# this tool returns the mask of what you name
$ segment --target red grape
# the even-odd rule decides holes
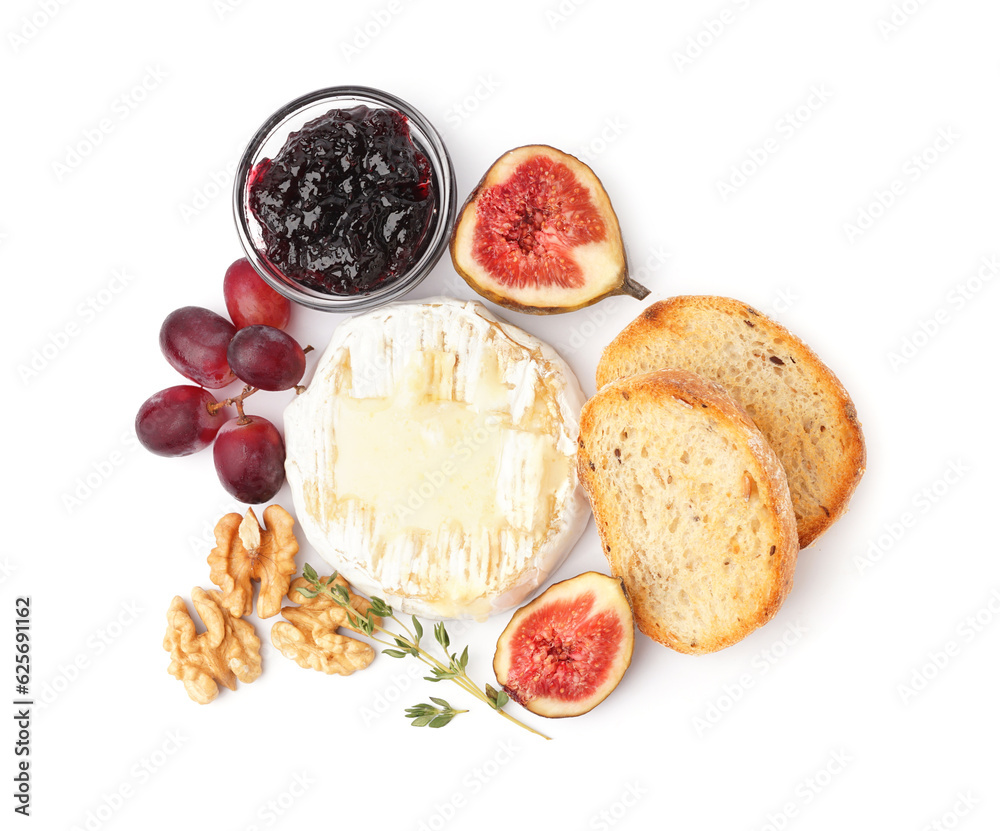
[[[271,422],[261,417],[248,415],[232,419],[223,425],[218,434],[213,449],[215,467],[223,487],[241,503],[258,504],[273,498],[283,483],[285,450],[281,435]]]
[[[289,323],[291,303],[264,281],[250,264],[246,258],[241,258],[230,265],[225,274],[223,288],[226,305],[229,314],[238,329],[255,324],[267,325],[282,329]]]
[[[176,385],[158,392],[145,401],[141,406],[135,419],[135,430],[140,443],[153,453],[164,456],[183,456],[196,452],[210,445],[226,419],[223,407],[213,414],[208,406],[216,403],[216,399],[205,389],[190,385]]]
[[[216,313],[202,307],[186,306],[171,312],[163,322],[159,336],[160,348],[167,360],[176,370],[189,379],[207,388],[218,389],[232,382],[236,378],[227,363],[226,354],[229,344],[236,332],[232,323]]]
[[[304,351],[296,341],[284,332],[274,327],[263,325],[253,325],[239,330],[230,343],[227,354],[229,365],[239,378],[247,384],[268,391],[286,390],[296,385],[302,378],[306,365]]]

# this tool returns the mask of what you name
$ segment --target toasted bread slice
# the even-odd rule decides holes
[[[799,545],[787,480],[777,457],[752,420],[721,386],[684,370],[662,370],[617,380],[605,386],[582,407],[578,460],[579,477],[591,502],[603,548],[613,572],[625,581],[639,629],[655,640],[683,653],[707,653],[735,643],[774,616],[790,589]]]
[[[778,455],[787,475],[798,527],[800,547],[805,548],[818,538],[844,511],[864,471],[866,462],[864,438],[854,405],[840,381],[806,344],[779,324],[744,303],[725,297],[680,296],[651,305],[605,348],[597,370],[598,388],[614,379],[667,367],[689,370],[723,385],[756,423]]]

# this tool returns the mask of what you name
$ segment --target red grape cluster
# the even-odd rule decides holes
[[[141,405],[134,424],[139,441],[151,452],[165,456],[185,456],[213,445],[215,468],[225,489],[239,501],[255,505],[272,499],[284,481],[284,443],[278,430],[268,419],[244,413],[243,400],[257,390],[285,390],[297,386],[305,371],[305,350],[283,330],[290,317],[290,302],[265,283],[245,259],[238,260],[227,269],[223,287],[225,302],[231,321],[207,309],[190,305],[171,312],[162,324],[159,336],[160,348],[170,365],[196,385],[176,385],[156,393]],[[238,379],[246,385],[239,395],[219,401],[208,390],[217,390]],[[227,420],[226,405],[234,404],[239,415]]]

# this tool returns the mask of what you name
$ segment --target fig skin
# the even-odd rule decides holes
[[[631,606],[623,581],[619,578],[591,571],[552,585],[532,601],[516,611],[498,640],[493,665],[497,681],[511,699],[535,714],[548,718],[573,717],[587,713],[608,697],[618,685],[630,665],[634,647],[634,623]],[[552,695],[534,694],[532,690],[519,686],[514,671],[514,641],[533,614],[575,597],[585,598],[588,593],[595,597],[587,617],[608,611],[617,615],[621,624],[620,642],[606,669],[607,678],[585,679],[594,686],[590,695],[569,699]]]
[[[536,144],[521,146],[508,151],[493,162],[467,198],[459,212],[452,232],[449,249],[455,269],[476,292],[487,300],[512,311],[535,315],[566,313],[590,306],[610,296],[627,295],[641,300],[650,294],[649,290],[631,278],[618,219],[603,184],[591,168],[576,157],[548,145]],[[474,229],[477,221],[476,206],[484,190],[506,180],[501,178],[496,181],[490,180],[500,166],[519,156],[524,156],[522,163],[534,156],[545,156],[568,165],[578,179],[587,178],[599,194],[600,212],[608,227],[607,232],[620,260],[617,273],[609,280],[606,276],[600,281],[604,284],[592,294],[587,294],[587,286],[575,290],[579,297],[579,302],[560,304],[523,303],[498,288],[482,284],[464,263],[474,261],[472,252],[463,250],[462,239],[472,235],[462,227],[468,223]],[[586,275],[585,282],[590,284],[590,275]]]

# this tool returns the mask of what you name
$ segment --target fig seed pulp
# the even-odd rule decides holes
[[[497,679],[510,698],[536,714],[553,718],[582,715],[603,701],[616,687],[630,664],[634,643],[634,624],[630,605],[621,579],[594,572],[588,572],[552,585],[537,598],[516,612],[498,640],[493,664]]]
[[[455,269],[479,295],[512,311],[533,314],[563,313],[578,309],[612,295],[627,294],[641,300],[650,292],[629,277],[627,259],[619,223],[607,193],[593,171],[577,158],[546,145],[529,145],[512,149],[496,160],[467,198],[451,234],[450,251]]]
[[[547,156],[535,156],[520,164],[509,179],[484,190],[477,206],[478,222],[474,238],[474,256],[481,265],[496,265],[499,283],[519,287],[539,285],[578,288],[584,283],[582,268],[569,255],[569,249],[582,244],[602,241],[607,235],[606,227],[586,188],[579,187],[573,173],[566,165]]]

